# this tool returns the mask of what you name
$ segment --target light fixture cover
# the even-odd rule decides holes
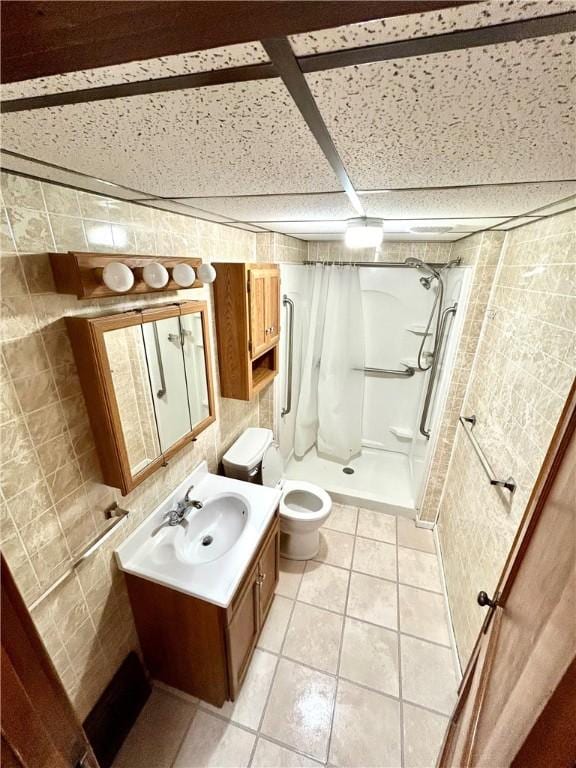
[[[347,228],[345,234],[345,245],[349,248],[355,249],[377,247],[382,243],[383,237],[383,223],[381,219],[367,218],[358,218],[347,221]]]
[[[169,280],[169,274],[166,268],[161,264],[157,262],[152,262],[144,267],[142,274],[145,283],[150,287],[156,289],[160,289],[166,286]]]
[[[196,274],[194,269],[188,264],[184,263],[181,263],[174,266],[172,270],[172,278],[177,285],[184,288],[192,286],[196,279]]]
[[[214,267],[209,263],[202,263],[198,268],[197,273],[200,280],[204,283],[211,283],[215,281],[216,275],[216,271]]]
[[[134,274],[130,268],[121,262],[110,262],[104,268],[102,272],[102,279],[105,285],[111,290],[118,293],[124,293],[129,291],[134,285]]]

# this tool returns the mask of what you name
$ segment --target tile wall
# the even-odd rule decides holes
[[[418,514],[420,520],[427,523],[433,523],[438,513],[438,507],[448,468],[465,393],[478,344],[483,320],[485,314],[489,296],[505,236],[505,232],[484,232],[452,244],[449,255],[450,259],[460,258],[462,265],[471,267],[473,271],[468,307],[464,321],[461,337],[454,364],[454,368],[448,391],[445,409],[439,428],[439,434],[432,458],[421,507]]]
[[[85,302],[55,292],[46,252],[74,250],[201,257],[206,261],[303,260],[307,245],[283,236],[255,234],[9,174],[2,174],[1,245],[1,419],[2,427],[1,474],[2,550],[29,605],[68,567],[73,556],[107,524],[103,511],[114,499],[133,513],[99,552],[32,613],[49,652],[81,717],[90,709],[127,652],[138,645],[123,580],[114,563],[113,550],[156,504],[203,458],[214,471],[223,452],[246,426],[272,426],[274,385],[251,403],[219,398],[216,378],[217,420],[194,443],[127,497],[103,484],[83,398],[63,320],[63,316],[166,302],[168,295],[134,299],[117,298]],[[179,298],[211,299],[210,288],[179,292]]]
[[[484,590],[491,594],[494,590],[563,406],[576,372],[576,212],[572,211],[518,229],[507,234],[489,300],[481,337],[462,412],[477,415],[476,436],[496,473],[505,478],[512,475],[519,486],[514,496],[490,486],[467,436],[458,428],[439,511],[439,531],[449,598],[460,658],[464,665],[468,659],[486,610],[476,604],[477,592]]]

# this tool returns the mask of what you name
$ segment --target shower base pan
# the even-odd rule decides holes
[[[314,447],[301,459],[292,458],[286,467],[285,476],[290,479],[307,481],[317,484],[327,491],[335,502],[360,506],[377,510],[393,512],[411,517],[415,516],[414,499],[407,455],[375,449],[363,449],[361,455],[354,459],[346,466],[318,456]],[[344,469],[353,470],[345,473]]]

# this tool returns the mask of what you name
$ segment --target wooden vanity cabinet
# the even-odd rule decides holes
[[[222,397],[249,400],[271,381],[278,373],[278,346],[280,335],[280,274],[278,266],[273,264],[215,263],[217,276],[214,286],[214,295],[221,391]]]
[[[279,550],[280,536],[278,512],[277,511],[229,606],[223,608],[131,574],[125,574],[131,604],[146,666],[153,678],[179,689],[219,707],[228,699],[234,700],[238,694],[263,625],[271,605],[279,574]]]

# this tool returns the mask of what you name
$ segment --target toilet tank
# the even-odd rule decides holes
[[[273,438],[272,430],[264,428],[251,428],[246,429],[242,434],[233,444],[224,455],[222,460],[225,476],[249,482],[260,482],[260,473],[261,463],[266,450],[272,442]]]

